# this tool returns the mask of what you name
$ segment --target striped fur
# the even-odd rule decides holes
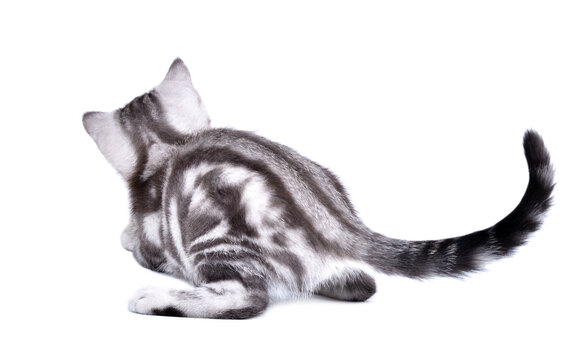
[[[533,131],[525,133],[524,146],[530,172],[530,182],[522,201],[510,215],[490,228],[457,238],[435,241],[411,242],[387,238],[368,229],[357,216],[342,185],[332,172],[305,158],[289,148],[248,132],[210,128],[210,122],[199,96],[191,83],[189,72],[181,60],[176,59],[162,83],[150,92],[136,98],[124,107],[111,113],[86,113],[83,118],[84,126],[105,156],[129,183],[132,220],[122,235],[122,244],[143,267],[182,279],[193,286],[188,291],[156,288],[140,289],[129,302],[129,310],[142,314],[218,318],[246,318],[256,316],[264,310],[270,301],[317,294],[349,301],[364,301],[375,293],[375,283],[370,274],[374,271],[419,278],[437,275],[458,276],[480,269],[481,262],[511,254],[514,249],[524,243],[528,235],[539,228],[542,216],[550,206],[553,183],[553,173],[548,153],[539,135]]]

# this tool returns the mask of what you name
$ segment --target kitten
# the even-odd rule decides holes
[[[358,217],[342,185],[332,172],[286,147],[249,132],[211,128],[209,118],[184,63],[176,58],[160,85],[113,112],[87,112],[83,117],[84,127],[105,157],[129,184],[132,219],[122,235],[122,246],[132,252],[138,263],[147,268],[179,278],[192,285],[191,290],[176,290],[150,287],[137,291],[129,303],[129,310],[136,313],[175,316],[242,319],[259,315],[271,301],[315,294],[348,301],[364,301],[376,292],[376,284],[370,273],[374,271],[417,278],[436,276],[460,276],[480,269],[482,261],[505,257],[526,241],[527,236],[540,227],[543,214],[550,208],[553,185],[553,171],[548,153],[540,136],[530,129],[524,136],[524,148],[530,174],[529,183],[523,198],[514,211],[494,226],[465,236],[441,240],[411,242],[388,238],[367,228]]]

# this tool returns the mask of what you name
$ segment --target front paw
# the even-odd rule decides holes
[[[135,292],[135,293],[128,303],[128,307],[129,311],[140,314],[155,315],[178,316],[184,316],[180,310],[176,306],[176,302],[174,298],[171,294],[171,290],[163,288],[150,286],[141,289]]]
[[[131,222],[124,230],[121,235],[121,243],[124,249],[131,252],[133,251],[138,241],[138,237],[136,233],[136,228],[133,222]]]

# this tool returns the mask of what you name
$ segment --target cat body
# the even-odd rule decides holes
[[[86,113],[83,118],[85,128],[108,160],[126,180],[130,189],[131,219],[122,236],[122,244],[143,267],[179,278],[192,285],[190,290],[147,288],[137,291],[128,304],[131,311],[144,314],[214,318],[247,318],[260,314],[271,301],[318,294],[347,301],[364,301],[375,293],[374,271],[420,278],[438,275],[459,276],[479,269],[484,261],[508,255],[540,226],[542,216],[550,206],[553,183],[553,173],[548,153],[539,135],[531,130],[525,134],[524,143],[530,174],[530,182],[522,201],[512,213],[492,227],[458,238],[412,242],[388,238],[367,228],[356,214],[341,183],[332,172],[286,147],[249,132],[211,128],[209,118],[198,94],[192,85],[189,72],[181,60],[176,59],[162,83],[151,91],[135,99],[124,107],[111,113]]]

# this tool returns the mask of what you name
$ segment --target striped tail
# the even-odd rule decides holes
[[[448,276],[459,277],[469,272],[478,271],[485,261],[497,259],[509,255],[518,247],[525,243],[529,235],[540,228],[544,215],[550,207],[552,202],[551,196],[554,186],[554,173],[549,154],[540,135],[533,130],[528,130],[524,136],[524,148],[529,170],[529,183],[523,198],[515,209],[507,216],[492,227],[463,236],[449,239],[424,241],[406,241],[393,239],[377,234],[371,240],[365,260],[380,271],[390,274],[397,274],[414,278],[424,278],[434,276]]]

